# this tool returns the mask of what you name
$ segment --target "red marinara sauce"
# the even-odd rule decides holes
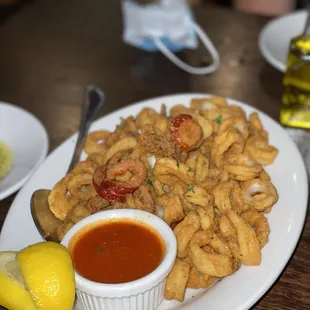
[[[155,270],[161,262],[165,253],[164,241],[160,236],[153,228],[135,220],[125,219],[120,219],[111,221],[105,221],[96,225],[78,234],[78,237],[73,239],[73,244],[71,252],[74,267],[79,274],[88,279],[96,282],[110,284],[123,283],[133,281],[143,277]]]

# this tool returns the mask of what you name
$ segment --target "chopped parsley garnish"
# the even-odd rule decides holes
[[[149,185],[152,185],[153,184],[151,180],[150,179],[146,179],[145,183]]]
[[[128,156],[123,156],[122,160],[123,159],[128,159]]]
[[[103,250],[102,246],[101,248],[100,246],[98,249],[97,247],[97,252],[102,252]]]
[[[191,198],[191,195],[185,195],[185,197]]]
[[[179,166],[179,162],[178,160],[176,166],[177,164],[177,168],[179,168],[180,164]]]
[[[193,191],[191,192],[195,193],[194,189],[192,185],[189,185],[188,188],[188,190]]]
[[[222,122],[222,115],[220,115],[216,117],[213,121],[217,123],[217,124],[221,124]]]
[[[198,277],[201,277],[202,273],[201,275],[201,272],[198,271],[197,274]]]
[[[188,169],[188,172],[192,172],[193,170],[190,166]]]

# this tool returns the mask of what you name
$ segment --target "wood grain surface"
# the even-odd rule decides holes
[[[50,152],[77,130],[79,121],[81,100],[84,86],[90,83],[95,84],[103,89],[106,95],[106,104],[100,116],[133,102],[151,97],[184,92],[206,92],[234,98],[248,103],[262,110],[277,120],[280,106],[282,74],[265,63],[258,50],[258,37],[260,29],[268,20],[263,18],[209,5],[195,8],[195,14],[198,21],[208,33],[217,47],[221,56],[221,67],[216,73],[209,76],[191,76],[181,71],[161,55],[144,53],[122,43],[122,19],[119,1],[86,0],[37,0],[24,8],[0,27],[0,99],[20,106],[31,112],[41,120],[46,128],[50,138]],[[310,219],[308,215],[302,237],[296,250],[286,269],[276,283],[253,308],[259,310],[275,310],[310,309]],[[208,62],[208,57],[203,49],[179,53],[181,57],[195,66]],[[14,197],[14,195],[0,202],[0,227],[1,227]],[[31,137],[21,137],[21,139],[31,139]]]

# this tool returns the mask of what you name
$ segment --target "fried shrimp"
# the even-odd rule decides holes
[[[201,139],[203,135],[203,131],[199,124],[193,120],[193,116],[186,114],[180,114],[175,117],[171,120],[169,130],[170,130],[170,134],[177,147],[185,150],[189,150],[193,149],[197,146]]]
[[[107,169],[105,178],[107,181],[111,181],[115,180],[125,187],[129,187],[133,188],[138,187],[143,183],[147,176],[147,170],[144,164],[140,160],[136,159],[124,159]]]

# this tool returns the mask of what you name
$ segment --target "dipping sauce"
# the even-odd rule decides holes
[[[138,221],[127,219],[118,219],[116,220],[99,222],[82,232],[77,234],[77,237],[73,237],[71,251],[74,267],[79,274],[88,279],[97,282],[109,284],[123,283],[139,279],[147,275],[157,268],[163,258],[165,250],[163,238],[151,227]]]

